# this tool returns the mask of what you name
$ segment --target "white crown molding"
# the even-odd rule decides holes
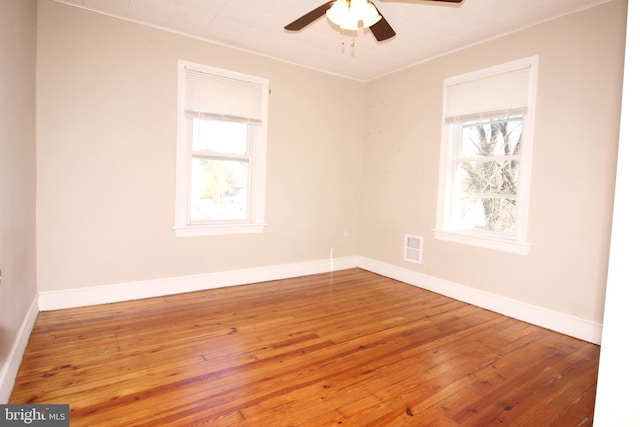
[[[0,404],[4,404],[8,403],[15,381],[16,376],[22,360],[30,335],[35,323],[38,313],[38,296],[36,295],[26,314],[8,355],[0,369]]]

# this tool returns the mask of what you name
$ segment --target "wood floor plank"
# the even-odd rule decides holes
[[[332,273],[134,301],[39,313],[11,395],[10,403],[69,403],[73,426],[193,425],[238,426],[318,426],[341,425],[366,426],[444,426],[529,425],[586,426],[592,423],[599,347],[356,268]]]

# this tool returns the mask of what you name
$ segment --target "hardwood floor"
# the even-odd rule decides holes
[[[351,425],[356,426],[468,426],[511,425],[536,426],[591,426],[600,347],[475,307],[362,270],[355,269],[305,277],[121,303],[40,313],[26,350],[10,403],[70,403],[72,426],[196,425],[289,426]]]

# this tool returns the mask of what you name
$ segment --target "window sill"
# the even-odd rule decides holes
[[[479,247],[522,255],[527,255],[531,246],[533,246],[529,243],[513,240],[502,239],[470,233],[456,232],[440,230],[433,230],[436,239]]]
[[[174,226],[176,237],[193,237],[202,236],[225,235],[239,234],[262,233],[266,224],[260,223],[245,223],[237,224],[210,224],[188,225]]]

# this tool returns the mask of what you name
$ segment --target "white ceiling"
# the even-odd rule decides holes
[[[610,0],[464,0],[461,4],[414,0],[372,0],[398,35],[384,42],[377,42],[369,30],[362,30],[355,36],[341,34],[324,16],[299,32],[287,32],[283,27],[328,0],[55,0],[60,2],[136,22],[192,36],[219,44],[230,46],[330,73],[362,81],[367,81],[465,47],[593,6],[604,3]]]

